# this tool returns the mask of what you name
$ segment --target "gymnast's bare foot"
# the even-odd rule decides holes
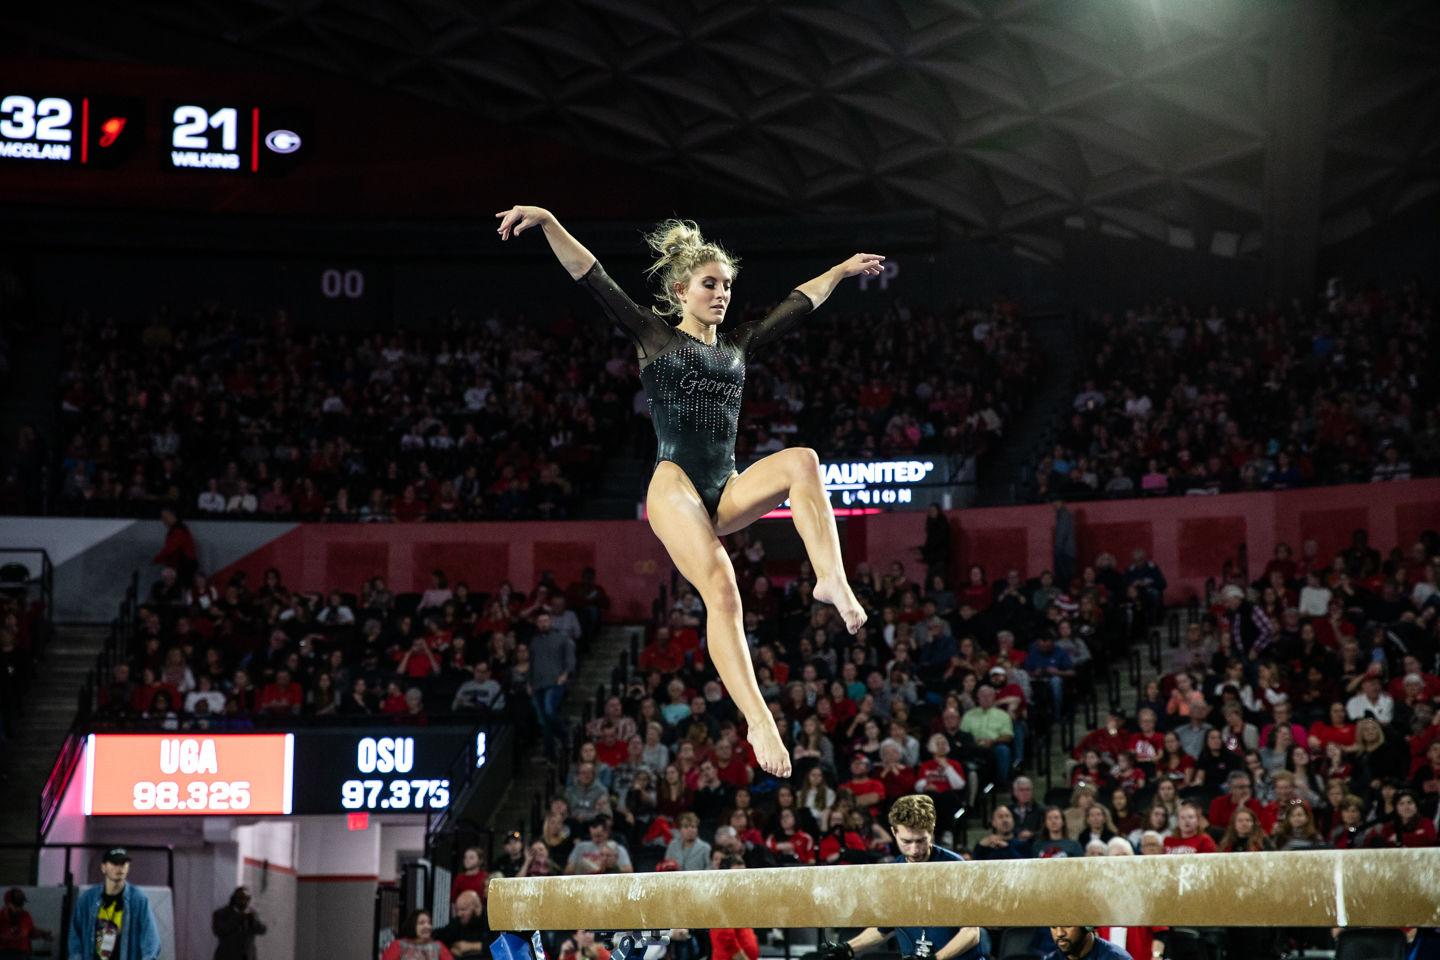
[[[812,594],[819,601],[832,604],[836,607],[845,624],[849,634],[855,635],[867,619],[867,615],[842,575],[819,580]]]
[[[789,777],[792,772],[791,758],[780,736],[774,720],[767,716],[763,724],[750,726],[747,739],[754,750],[757,760],[762,768],[770,774],[781,777]]]

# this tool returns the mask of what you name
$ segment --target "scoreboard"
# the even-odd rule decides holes
[[[86,816],[223,815],[279,815],[353,812],[434,813],[448,808],[460,786],[449,779],[462,752],[472,771],[486,765],[487,732],[455,727],[397,728],[312,729],[289,733],[102,733],[89,735],[86,748],[82,806]]]
[[[111,169],[134,165],[158,165],[161,169],[221,175],[281,175],[296,167],[310,153],[310,124],[305,111],[281,105],[240,100],[154,101],[133,97],[62,93],[52,90],[16,90],[0,87],[0,163]]]

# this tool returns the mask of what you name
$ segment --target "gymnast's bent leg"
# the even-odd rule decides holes
[[[817,454],[810,448],[796,447],[774,453],[756,462],[730,481],[722,495],[715,524],[716,532],[722,537],[746,527],[789,498],[794,522],[818,579],[813,595],[819,600],[836,605],[849,633],[855,634],[866,619],[865,613],[849,586],[843,563],[834,514],[822,481]]]
[[[699,592],[706,608],[707,650],[730,696],[748,723],[748,738],[763,769],[775,775],[788,777],[791,773],[791,761],[774,720],[759,689],[744,636],[740,598],[733,567],[691,480],[678,465],[664,460],[656,466],[647,495],[648,521],[683,577]]]

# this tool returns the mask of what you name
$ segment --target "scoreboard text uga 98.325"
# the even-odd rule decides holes
[[[461,784],[452,781],[457,770],[479,770],[486,762],[486,732],[463,727],[427,729],[384,728],[307,730],[290,733],[96,733],[87,738],[83,803],[84,814],[97,816],[321,814],[360,811],[383,813],[431,813],[448,808]]]

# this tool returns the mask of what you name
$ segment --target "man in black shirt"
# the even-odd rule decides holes
[[[491,867],[491,873],[509,877],[517,877],[525,861],[525,854],[522,834],[518,831],[511,831],[504,837],[503,852],[496,858]]]
[[[459,895],[454,904],[454,914],[448,923],[434,932],[434,938],[445,944],[456,960],[478,960],[483,956],[486,942],[490,933],[479,896],[472,890],[466,890]]]

